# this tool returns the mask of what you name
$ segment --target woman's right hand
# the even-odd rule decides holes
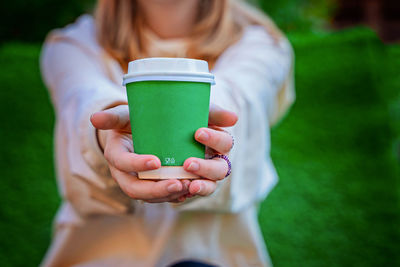
[[[187,180],[180,180],[174,179],[155,181],[138,179],[137,172],[157,169],[161,167],[161,163],[158,157],[151,155],[141,155],[134,153],[131,135],[131,130],[128,107],[127,105],[121,105],[99,112],[93,114],[90,119],[94,127],[98,129],[97,134],[100,146],[103,148],[105,157],[108,163],[111,174],[125,194],[134,199],[141,200],[152,203],[169,202],[181,202],[186,199],[185,195],[189,193],[189,188],[190,182]]]

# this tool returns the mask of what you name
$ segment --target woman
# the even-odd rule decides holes
[[[277,177],[269,155],[269,127],[278,120],[294,99],[292,80],[292,51],[288,42],[267,18],[240,2],[224,0],[99,0],[94,18],[88,15],[81,16],[77,22],[61,30],[53,31],[48,37],[43,49],[41,61],[42,74],[51,94],[57,115],[56,134],[56,154],[59,185],[64,202],[57,215],[53,241],[42,266],[166,266],[188,258],[220,266],[267,266],[269,261],[257,221],[257,205],[275,185]],[[207,60],[216,78],[216,85],[212,87],[211,99],[210,122],[218,127],[229,127],[224,131],[207,128],[199,129],[195,135],[196,140],[222,154],[228,154],[232,163],[231,175],[226,159],[216,158],[208,160],[192,158],[185,160],[184,170],[198,174],[204,178],[191,181],[170,180],[157,182],[142,181],[136,178],[136,171],[155,169],[160,166],[159,159],[150,155],[136,155],[126,131],[130,122],[127,115],[125,89],[121,86],[122,76],[127,69],[128,62],[139,58],[160,56],[198,58]]]

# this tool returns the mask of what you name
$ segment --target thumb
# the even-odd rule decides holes
[[[94,113],[90,118],[91,122],[95,128],[103,130],[108,130],[112,129],[130,132],[131,131],[130,126],[129,114],[129,110],[127,105],[118,105],[118,106]]]

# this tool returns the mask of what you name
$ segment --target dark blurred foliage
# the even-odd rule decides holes
[[[19,0],[2,1],[0,5],[0,41],[11,40],[15,40],[35,42],[41,42],[49,31],[55,28],[62,27],[69,23],[73,22],[77,17],[83,13],[91,12],[96,1],[94,0],[70,0],[66,1],[46,0],[37,0],[33,1]],[[331,17],[334,11],[334,7],[333,0],[282,0],[278,1],[262,0],[251,0],[251,2],[262,9],[270,15],[273,19],[285,32],[290,31],[305,31],[316,28],[326,27],[329,23],[329,17]]]
[[[37,0],[33,1],[19,0],[14,0],[10,1],[0,1],[0,41],[11,40],[31,41],[40,42],[43,40],[48,31],[54,28],[65,26],[67,24],[72,22],[81,14],[90,10],[93,0],[70,0],[66,1],[46,0]]]
[[[366,24],[376,31],[384,42],[394,42],[400,39],[400,0],[394,0],[337,0],[338,4],[337,13],[336,11],[333,20],[334,24],[336,28],[343,28],[357,24]]]
[[[325,28],[329,26],[330,20],[335,11],[336,1],[332,0],[280,0],[278,1],[264,0],[251,1],[259,6],[263,10],[275,21],[282,30],[286,32],[293,31],[307,31],[315,29]]]

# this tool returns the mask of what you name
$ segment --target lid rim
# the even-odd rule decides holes
[[[214,77],[205,77],[185,76],[177,76],[157,75],[149,75],[147,76],[138,76],[128,77],[124,78],[123,83],[124,87],[127,84],[136,82],[149,81],[169,81],[188,82],[196,82],[209,83],[214,86],[215,82]]]
[[[167,61],[176,60],[193,61],[202,61],[207,63],[208,64],[206,60],[198,59],[189,58],[179,57],[149,57],[145,58],[142,58],[131,61],[129,62],[134,62],[134,61],[138,62],[143,61],[155,61],[160,60]]]
[[[148,71],[150,72],[142,72],[128,73],[123,75],[123,77],[124,79],[133,77],[148,76],[177,76],[196,77],[205,77],[214,78],[214,76],[212,73],[200,72],[197,73],[193,72],[174,72],[162,71],[152,72]]]

